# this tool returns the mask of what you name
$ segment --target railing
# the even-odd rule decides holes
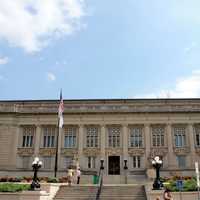
[[[100,199],[101,189],[102,191],[103,179],[103,171],[101,168],[99,171],[99,183],[98,190],[97,191],[95,200],[99,200]]]

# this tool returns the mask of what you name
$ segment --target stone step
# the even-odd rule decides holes
[[[146,196],[145,194],[144,187],[143,186],[127,185],[107,186],[103,185],[101,193],[100,200],[146,200]],[[54,199],[55,200],[94,200],[97,192],[98,188],[97,186],[61,186]]]

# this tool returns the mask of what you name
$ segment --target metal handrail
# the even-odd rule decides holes
[[[98,190],[97,191],[95,200],[99,200],[100,198],[101,191],[103,183],[103,171],[101,168],[99,171],[99,183]]]

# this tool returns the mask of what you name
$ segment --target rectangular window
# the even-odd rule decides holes
[[[65,132],[64,145],[65,148],[75,148],[76,146],[76,128],[74,127],[69,127],[65,129]]]
[[[52,148],[50,147],[55,147],[56,143],[56,127],[44,127],[43,130],[43,147]]]
[[[164,146],[164,136],[165,128],[161,126],[155,126],[157,127],[152,127],[152,144],[155,148],[156,147]]]
[[[183,168],[187,167],[186,166],[186,157],[184,156],[177,156],[178,167]]]
[[[133,168],[140,168],[141,166],[141,157],[139,156],[133,156]]]
[[[31,167],[30,162],[30,157],[28,156],[23,156],[22,159],[22,168],[25,169],[29,169]]]
[[[35,131],[35,127],[23,127],[23,131],[22,142],[22,147],[33,147],[33,138]]]
[[[88,157],[88,168],[90,169],[94,169],[95,167],[96,157]]]
[[[120,127],[109,127],[108,130],[108,146],[111,147],[120,147]]]
[[[175,146],[178,147],[184,147],[186,144],[186,131],[185,127],[174,127],[174,132],[175,142]]]
[[[86,130],[87,134],[86,132],[86,146],[89,147],[98,147],[98,127],[87,127]]]
[[[130,131],[130,147],[142,147],[142,128],[140,127],[133,127],[135,128],[131,128]]]
[[[43,158],[43,165],[44,169],[51,169],[51,157],[50,156],[46,156],[44,157]]]
[[[73,157],[71,156],[66,156],[65,159],[65,166],[67,170],[69,167],[70,166],[73,164]]]
[[[194,128],[195,132],[196,146],[199,147],[200,147],[200,127],[198,126],[197,126]]]

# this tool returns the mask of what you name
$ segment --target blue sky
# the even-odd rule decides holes
[[[200,97],[200,17],[199,12],[200,0],[170,0],[166,1],[154,0],[54,0],[41,1],[37,0],[1,0],[0,11],[0,99],[58,99],[60,87],[62,89],[64,99],[115,98],[183,98]]]

